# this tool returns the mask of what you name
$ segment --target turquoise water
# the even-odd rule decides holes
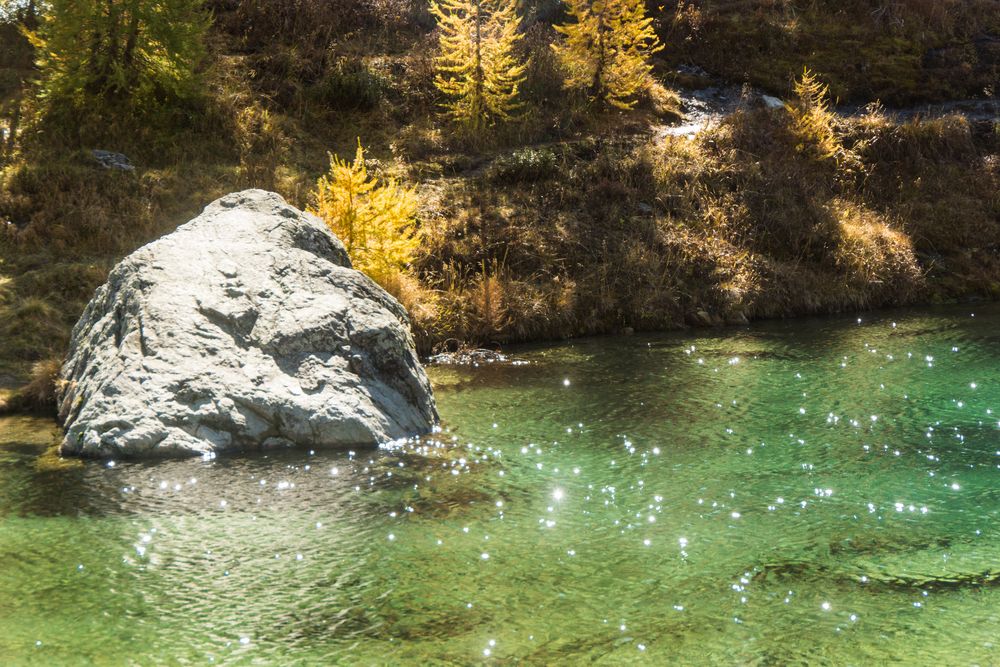
[[[62,462],[44,451],[58,436],[44,420],[0,421],[0,663],[7,664],[628,664],[997,664],[1000,655],[1000,306],[980,305],[773,324],[708,332],[592,339],[514,350],[515,363],[430,369],[445,427],[435,438],[378,452],[334,453],[295,451],[278,455],[147,464]]]

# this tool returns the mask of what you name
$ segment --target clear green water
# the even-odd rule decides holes
[[[355,455],[300,452],[207,462],[63,466],[40,451],[56,437],[50,425],[24,420],[0,421],[0,664],[512,664],[982,664],[1000,661],[1000,465],[1000,307],[990,305],[828,320],[769,324],[725,332],[595,339],[518,351],[522,365],[431,369],[451,451],[396,451]]]

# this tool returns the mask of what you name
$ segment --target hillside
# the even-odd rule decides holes
[[[296,206],[307,207],[317,178],[329,167],[328,152],[350,158],[360,140],[368,150],[370,172],[417,187],[422,244],[409,269],[385,286],[409,308],[421,351],[643,329],[660,329],[1000,295],[1000,126],[994,118],[908,113],[904,119],[878,108],[832,116],[827,137],[804,136],[786,108],[767,108],[759,91],[793,101],[792,84],[808,65],[852,111],[877,100],[899,107],[995,95],[1000,14],[992,0],[928,2],[678,2],[649,6],[665,48],[653,61],[655,83],[634,110],[606,110],[566,93],[550,47],[564,10],[555,0],[522,3],[522,49],[531,59],[522,93],[529,113],[475,141],[449,130],[434,83],[435,23],[423,2],[400,0],[353,2],[218,0],[207,4],[212,12],[198,94],[156,108],[48,106],[33,94],[32,48],[10,14],[0,36],[0,123],[5,136],[0,179],[0,374],[14,385],[35,374],[31,394],[44,401],[73,324],[93,291],[120,257],[192,217],[207,203],[229,191],[253,186],[275,190]],[[753,84],[727,115],[701,129],[682,129],[699,111],[690,103],[697,88]],[[127,154],[135,171],[105,170],[92,158],[92,148]],[[818,142],[833,142],[836,156],[816,149]]]

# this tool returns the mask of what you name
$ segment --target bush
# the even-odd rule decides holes
[[[383,99],[390,86],[388,80],[361,61],[341,59],[328,68],[320,80],[310,91],[315,100],[333,110],[343,111],[356,110],[371,110]]]
[[[532,148],[523,148],[495,160],[488,170],[488,177],[495,182],[512,184],[532,182],[545,180],[555,175],[558,171],[556,154],[552,150],[545,148],[538,149]]]

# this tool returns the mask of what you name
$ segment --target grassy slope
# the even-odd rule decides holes
[[[693,63],[737,81],[746,81],[781,95],[790,90],[793,77],[807,65],[831,84],[834,95],[844,101],[880,100],[885,104],[903,106],[918,103],[996,95],[1000,74],[1000,15],[995,0],[689,0],[685,2],[660,3],[664,37],[676,46],[667,55],[675,63]]]
[[[670,97],[645,103],[638,112],[596,114],[561,93],[546,46],[552,28],[534,24],[526,41],[534,59],[526,95],[534,110],[530,120],[480,145],[459,141],[436,118],[426,17],[419,12],[354,17],[355,23],[339,27],[329,49],[299,37],[284,41],[266,26],[289,17],[255,16],[219,7],[212,37],[213,65],[206,73],[206,97],[158,116],[113,121],[53,116],[24,134],[20,149],[0,174],[0,220],[12,221],[0,241],[0,373],[24,378],[34,363],[60,358],[68,332],[95,287],[118,258],[196,214],[209,200],[236,188],[255,186],[278,190],[297,206],[306,206],[311,185],[327,165],[327,150],[350,156],[358,136],[370,149],[374,167],[420,186],[426,240],[411,275],[390,287],[410,308],[423,351],[450,339],[479,344],[617,331],[627,327],[646,330],[971,296],[1000,297],[998,132],[956,118],[900,125],[877,115],[843,124],[838,134],[853,158],[849,168],[818,159],[790,131],[787,113],[745,110],[696,140],[658,135]],[[85,149],[97,147],[125,152],[138,168],[135,173],[104,171],[92,163]],[[37,363],[40,396],[53,363]]]

